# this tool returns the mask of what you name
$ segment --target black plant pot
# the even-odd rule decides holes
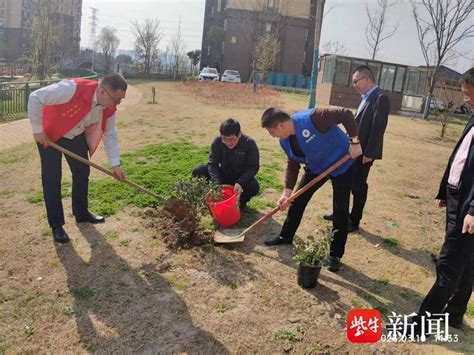
[[[320,273],[321,269],[321,265],[319,264],[315,266],[308,266],[300,265],[298,266],[297,277],[297,282],[301,287],[309,289],[309,288],[313,288],[316,286]]]

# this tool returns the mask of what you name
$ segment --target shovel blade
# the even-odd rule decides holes
[[[245,238],[245,235],[241,235],[241,234],[243,230],[241,229],[225,229],[221,231],[216,231],[215,235],[214,236],[214,242],[219,243],[230,243],[243,242]]]

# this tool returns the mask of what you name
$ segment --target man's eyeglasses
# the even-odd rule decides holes
[[[238,136],[221,136],[221,141],[226,144],[230,144],[230,145],[234,144],[238,141],[240,137]]]
[[[102,87],[102,88],[112,100],[115,104],[115,105],[119,105],[124,99],[120,98],[121,99],[117,99],[111,95],[105,87]]]
[[[367,78],[367,76],[364,76],[360,78],[352,81],[353,85],[357,85],[357,83],[363,79]]]

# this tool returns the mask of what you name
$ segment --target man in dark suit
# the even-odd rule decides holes
[[[456,328],[461,328],[464,315],[472,292],[474,256],[474,115],[472,115],[463,132],[450,158],[439,188],[436,203],[438,207],[446,207],[446,230],[445,239],[436,265],[437,277],[433,286],[427,295],[420,308],[418,315],[412,320],[418,323],[414,331],[418,334],[422,333],[421,315],[429,318],[432,314],[449,313],[449,325]],[[461,86],[467,103],[474,105],[474,67],[462,75]]]
[[[362,100],[358,108],[355,118],[359,128],[359,137],[363,152],[363,155],[356,160],[354,167],[354,177],[352,189],[353,201],[353,206],[350,214],[348,231],[352,232],[358,229],[363,212],[364,207],[366,203],[368,191],[368,186],[367,181],[370,169],[375,159],[382,159],[383,137],[387,125],[388,115],[390,111],[390,105],[388,96],[376,85],[373,74],[369,68],[364,65],[357,68],[354,72],[352,78],[353,87],[362,95]],[[323,216],[327,220],[332,220],[332,214]]]

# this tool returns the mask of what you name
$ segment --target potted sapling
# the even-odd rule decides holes
[[[320,238],[316,239],[311,235],[308,236],[305,241],[300,240],[294,241],[295,253],[293,260],[298,264],[297,279],[298,285],[304,288],[311,288],[315,287],[322,267],[321,263],[329,254],[330,246],[334,233],[333,231],[328,231]]]

